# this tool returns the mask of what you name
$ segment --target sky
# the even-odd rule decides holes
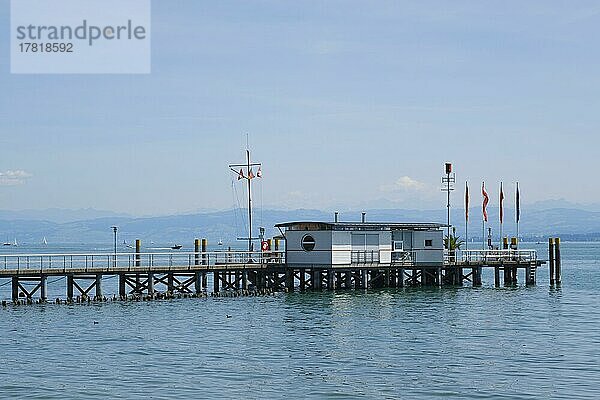
[[[577,203],[600,203],[600,187],[597,183],[597,162],[600,151],[600,56],[597,39],[600,35],[600,5],[594,1],[518,1],[496,2],[468,1],[240,1],[156,0],[152,2],[151,74],[11,74],[9,55],[10,2],[0,1],[0,209],[95,208],[147,216],[243,206],[244,186],[226,166],[243,160],[247,136],[254,160],[262,162],[263,178],[255,180],[255,199],[262,207],[328,209],[393,207],[421,209],[443,208],[446,202],[439,185],[445,160],[453,162],[458,184],[453,201],[460,203],[465,181],[469,181],[474,202],[478,201],[481,183],[485,181],[494,204],[503,180],[509,207],[514,195],[514,182],[519,180],[523,203],[562,198]]]

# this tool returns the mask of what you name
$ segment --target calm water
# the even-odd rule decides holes
[[[546,269],[539,271],[537,288],[492,288],[493,276],[485,274],[483,288],[390,290],[279,295],[260,298],[187,299],[157,302],[67,306],[42,305],[0,308],[0,398],[306,398],[495,398],[518,399],[558,398],[600,399],[600,243],[563,243],[563,286],[559,289],[549,289]],[[9,285],[0,287],[0,297],[9,297]]]

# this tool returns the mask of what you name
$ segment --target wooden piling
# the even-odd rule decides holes
[[[194,241],[194,265],[200,265],[200,239],[196,238]]]
[[[560,238],[556,237],[554,241],[554,245],[555,255],[554,259],[555,265],[555,276],[556,284],[561,284],[561,263],[560,242]]]
[[[500,285],[500,268],[496,266],[495,268],[494,266],[494,283],[495,287],[499,287]]]
[[[549,271],[550,285],[554,285],[555,283],[555,261],[554,240],[553,238],[549,238],[549,245],[548,249],[549,253]]]

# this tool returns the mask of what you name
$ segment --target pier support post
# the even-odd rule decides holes
[[[147,287],[148,295],[153,296],[154,296],[154,274],[151,272],[148,273],[147,283]]]
[[[502,265],[504,278],[504,285],[507,286],[512,284],[512,269],[510,266]]]
[[[500,268],[496,266],[495,268],[494,266],[494,283],[495,287],[499,287],[500,285]]]
[[[121,273],[120,275],[119,273],[119,295],[121,299],[127,298],[125,297],[127,296],[126,289],[126,278],[125,274]]]
[[[19,298],[19,281],[18,277],[14,276],[12,278],[12,299],[13,301],[17,301]]]
[[[351,271],[346,271],[345,274],[345,287],[346,289],[350,289],[352,285],[351,280]]]
[[[305,269],[301,268],[299,271],[299,279],[300,291],[304,291],[306,288],[306,275],[305,277],[306,272]]]
[[[398,286],[399,288],[403,288],[404,286],[404,270],[405,269],[402,268],[398,269]]]
[[[67,300],[71,301],[73,300],[74,286],[74,278],[73,274],[68,274],[67,277]]]
[[[362,269],[361,271],[360,269],[361,279],[361,288],[363,289],[367,289],[368,287],[367,275],[367,271],[366,269]]]
[[[335,289],[334,284],[335,286],[335,274],[333,270],[331,269],[330,268],[327,272],[327,289],[329,290],[333,290]]]
[[[194,265],[200,265],[200,239],[196,238],[194,241]]]
[[[554,240],[553,238],[549,238],[549,273],[550,285],[554,285],[555,283],[555,261]]]
[[[43,303],[44,302],[47,300],[47,276],[42,274],[40,277],[40,299]]]
[[[101,299],[103,295],[102,290],[102,274],[96,274],[95,281],[95,295],[96,299]]]
[[[554,245],[555,255],[554,259],[555,263],[555,276],[556,284],[559,285],[561,284],[561,263],[560,242],[560,238],[555,238]]]
[[[213,284],[214,286],[213,291],[214,293],[218,293],[219,291],[219,281],[220,277],[219,276],[219,272],[215,271],[213,273]]]
[[[248,282],[248,272],[245,268],[242,272],[242,289],[244,290],[248,290],[249,285]]]
[[[286,268],[285,277],[286,283],[286,287],[290,292],[294,290],[294,273],[293,269],[289,268]]]
[[[202,290],[202,280],[201,273],[199,272],[195,272],[194,277],[195,293],[197,294],[201,294]]]

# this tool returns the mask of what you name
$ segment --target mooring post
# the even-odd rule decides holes
[[[96,274],[95,281],[95,291],[96,299],[101,299],[103,295],[102,292],[102,274]]]
[[[494,266],[494,283],[495,287],[499,287],[500,285],[500,269],[497,265],[495,268]]]
[[[549,271],[550,285],[554,285],[555,283],[555,259],[554,242],[554,238],[549,238]]]
[[[135,259],[135,266],[138,267],[141,265],[141,254],[140,256],[141,250],[141,241],[140,239],[136,239],[135,242],[135,254],[136,252]]]
[[[200,239],[196,238],[194,241],[194,265],[200,265],[200,243]]]
[[[555,244],[554,248],[555,252],[555,275],[556,285],[561,284],[561,263],[560,242],[560,238],[556,237],[558,238],[555,238]]]
[[[19,298],[19,279],[17,276],[13,276],[12,279],[12,299],[13,301],[17,301]]]
[[[207,250],[207,239],[203,238],[201,241],[201,247],[200,249],[202,254],[201,259],[202,257],[202,265],[207,266],[209,265],[208,255],[206,254]],[[202,272],[202,287],[207,289],[208,285],[207,274],[206,272]]]

